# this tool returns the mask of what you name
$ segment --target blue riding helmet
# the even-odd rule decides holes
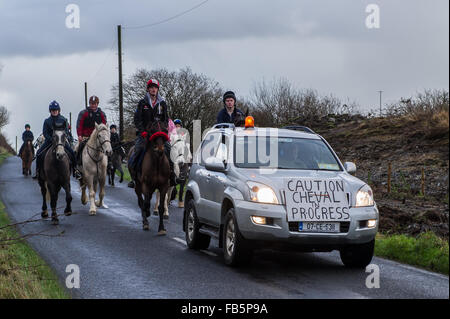
[[[173,121],[175,125],[177,124],[182,125],[182,123],[180,119],[176,119]]]
[[[49,111],[56,110],[60,110],[60,106],[58,102],[54,101],[52,101],[49,105]]]

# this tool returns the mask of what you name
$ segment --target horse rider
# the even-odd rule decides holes
[[[49,106],[49,111],[51,115],[44,121],[43,128],[43,135],[45,139],[44,143],[37,152],[36,157],[37,158],[36,165],[36,175],[32,178],[37,178],[40,171],[43,167],[44,158],[47,151],[50,147],[52,145],[54,129],[64,129],[67,136],[69,136],[68,126],[68,122],[66,118],[59,113],[61,109],[59,103],[55,101],[52,101]],[[68,155],[76,178],[79,178],[79,173],[76,168],[76,162],[75,155],[71,147],[67,141],[64,147],[66,152]]]
[[[143,136],[146,128],[150,125],[157,121],[163,122],[169,128],[169,124],[168,107],[165,101],[159,93],[160,85],[159,81],[155,79],[150,79],[147,83],[147,92],[144,98],[139,102],[134,115],[134,122],[136,129],[136,136],[134,154],[130,156],[129,163],[130,166],[135,168],[143,150],[144,150],[144,138]],[[176,177],[174,171],[174,165],[170,157],[170,151],[171,149],[170,142],[167,141],[164,146],[165,151],[170,165],[170,185],[172,186],[176,185]],[[134,188],[135,186],[133,179],[128,185],[129,187]]]
[[[121,143],[119,134],[117,132],[117,126],[114,124],[113,123],[110,127],[110,136],[111,144],[113,151],[118,151],[123,159],[125,156],[125,155],[122,149],[122,143]]]
[[[106,124],[107,120],[105,113],[98,107],[99,103],[99,98],[96,96],[91,96],[89,99],[89,107],[84,109],[79,112],[77,120],[77,126],[76,126],[78,138],[78,142],[75,148],[76,154],[76,158],[78,166],[82,166],[82,151],[88,140],[95,128],[95,123],[100,124]]]
[[[241,110],[237,109],[236,104],[237,99],[236,98],[235,93],[231,91],[227,91],[223,96],[224,109],[220,110],[217,116],[216,124],[223,123],[234,123],[238,113],[241,113],[243,117],[245,115],[244,114]]]
[[[19,151],[18,157],[21,157],[22,152],[25,145],[27,141],[29,141],[33,142],[34,138],[34,136],[32,132],[31,133],[31,128],[29,124],[26,124],[25,126],[25,130],[22,135],[23,144],[22,145]],[[34,151],[34,147],[32,148],[33,156],[33,158],[35,154]]]

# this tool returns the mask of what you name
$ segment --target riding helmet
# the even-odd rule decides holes
[[[151,86],[155,86],[159,89],[160,88],[160,84],[158,80],[154,79],[150,79],[147,83],[147,89]]]
[[[52,101],[49,105],[49,111],[56,110],[60,110],[60,106],[58,102],[54,101]]]
[[[89,100],[89,104],[99,104],[99,99],[98,97],[94,95],[95,96],[91,96]]]
[[[225,100],[228,98],[233,98],[235,102],[235,104],[237,100],[234,92],[232,91],[227,91],[223,96],[223,103],[225,103]]]
[[[178,125],[182,125],[182,121],[180,119],[176,119],[173,121],[175,125],[178,124]]]
[[[29,124],[25,124],[25,130],[27,128],[31,128]]]
[[[113,125],[110,125],[110,130],[114,128],[115,129],[117,129],[117,126],[115,124],[111,124]]]

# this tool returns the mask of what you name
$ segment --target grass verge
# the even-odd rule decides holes
[[[378,234],[377,237],[375,247],[375,255],[381,257],[387,258],[411,265],[421,267],[433,271],[449,275],[449,245],[448,241],[441,239],[432,232],[428,232],[419,235],[417,238],[405,235],[386,235]]]
[[[13,227],[1,228],[2,227],[11,223],[4,209],[3,203],[0,200],[0,299],[49,299],[64,299],[69,298],[68,293],[61,287],[55,274],[28,244],[24,241],[5,242],[6,239],[19,237],[19,235]],[[9,154],[0,151],[0,164]]]

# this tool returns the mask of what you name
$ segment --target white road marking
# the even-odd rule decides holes
[[[182,239],[177,237],[173,237],[172,239],[184,245],[187,245],[186,241]]]
[[[207,250],[200,250],[201,252],[206,254],[210,256],[216,257],[219,256],[215,253]]]

